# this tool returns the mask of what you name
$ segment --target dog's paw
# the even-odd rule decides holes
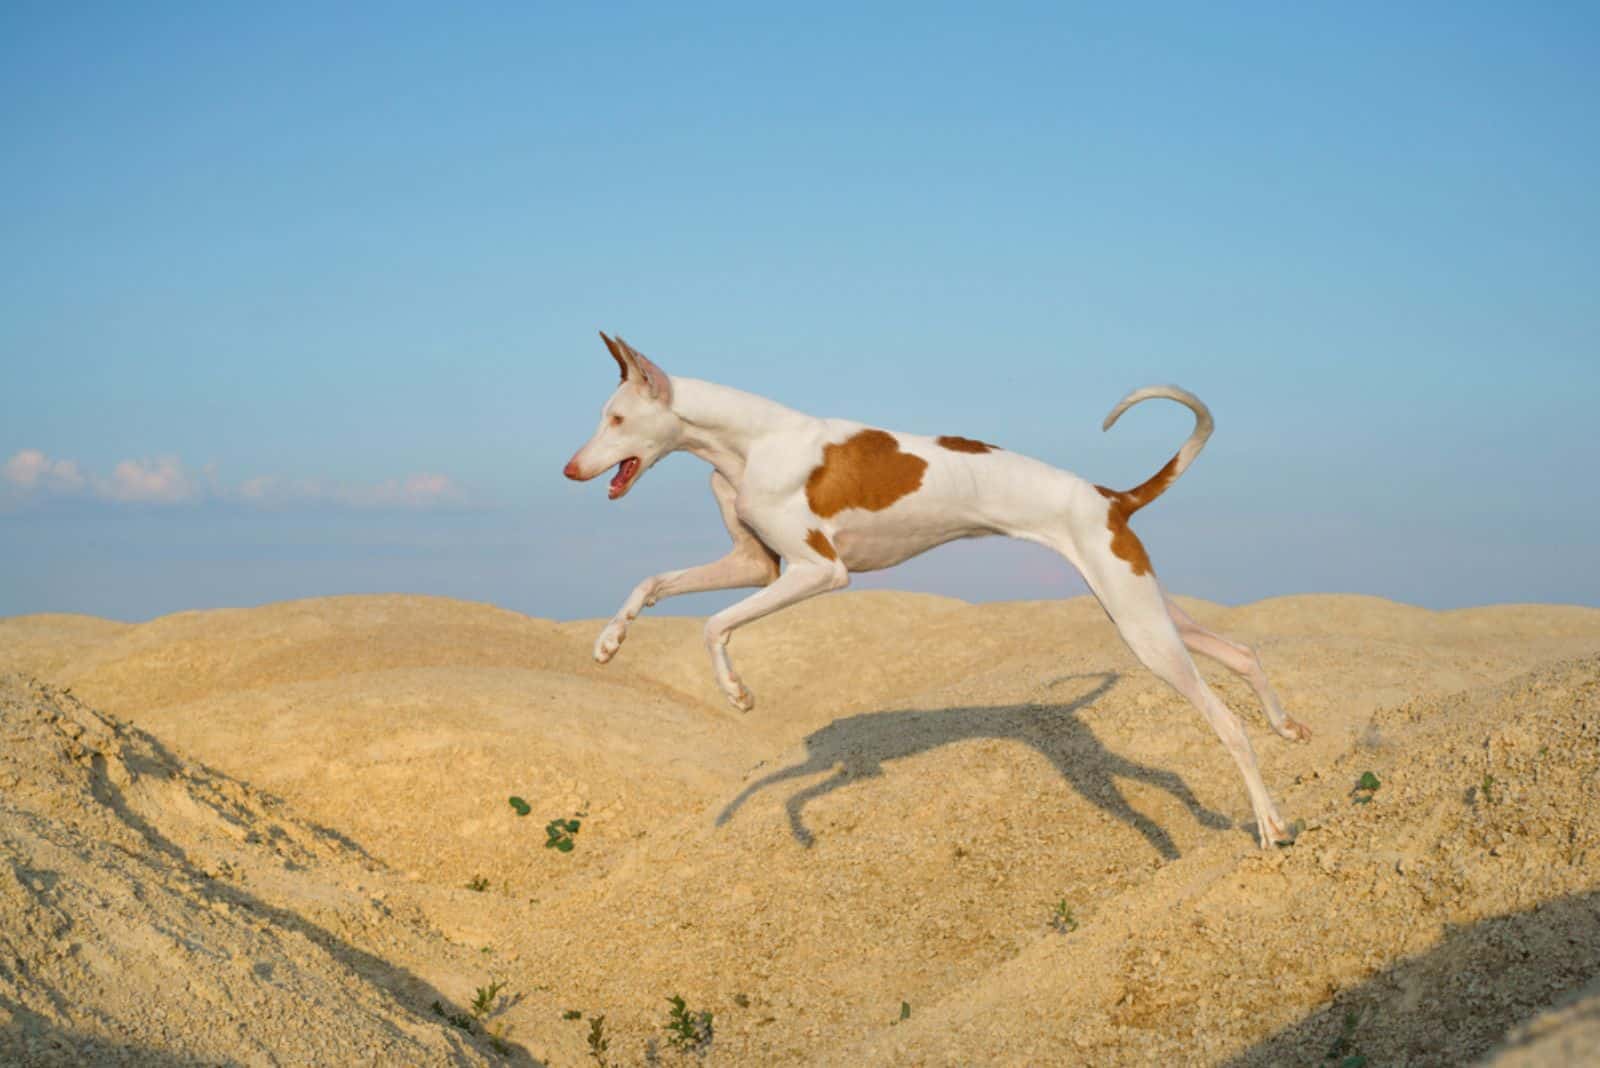
[[[1305,826],[1303,821],[1297,820],[1287,825],[1283,824],[1279,816],[1271,820],[1258,822],[1258,839],[1260,847],[1264,850],[1293,845]]]
[[[755,699],[750,690],[737,680],[733,680],[732,685],[724,684],[723,691],[730,703],[738,710],[742,712],[750,712],[755,706]]]
[[[603,664],[607,663],[615,656],[626,635],[626,629],[613,620],[601,633],[597,639],[593,651],[593,656],[596,662]]]
[[[1312,732],[1306,725],[1292,718],[1287,718],[1282,728],[1276,730],[1283,738],[1296,742],[1306,742],[1310,740]]]

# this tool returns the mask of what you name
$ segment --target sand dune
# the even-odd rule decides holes
[[[1283,813],[1309,826],[1292,849],[1258,852],[1238,774],[1199,716],[1134,663],[1092,600],[984,605],[899,593],[846,593],[816,600],[740,631],[731,650],[759,704],[741,715],[720,702],[694,619],[642,618],[611,666],[588,658],[598,622],[556,624],[480,605],[422,597],[344,597],[167,617],[135,626],[61,615],[0,620],[0,668],[24,673],[5,687],[0,822],[11,872],[0,868],[0,938],[26,968],[0,967],[0,1042],[69,1064],[82,1051],[200,1064],[238,1047],[248,1062],[587,1063],[591,1017],[604,1013],[611,1064],[644,1063],[650,1043],[667,1063],[667,997],[715,1014],[710,1064],[1312,1063],[1342,1049],[1380,1063],[1465,1063],[1508,1039],[1505,1064],[1593,1036],[1593,1001],[1569,1000],[1600,972],[1600,610],[1508,605],[1439,614],[1363,596],[1291,597],[1234,608],[1185,601],[1196,618],[1257,646],[1287,707],[1317,733],[1298,747],[1268,733],[1246,685],[1208,665],[1207,676],[1244,718]],[[444,1021],[493,978],[508,984],[491,1020],[504,1049]],[[572,852],[544,848],[547,820],[580,818]],[[1367,804],[1350,795],[1364,771],[1383,782]],[[1052,909],[1064,901],[1073,929],[1052,929]],[[292,1013],[326,1026],[286,1027]]]
[[[431,955],[450,949],[413,917],[396,915],[360,890],[377,865],[337,834],[294,819],[277,800],[173,755],[154,737],[96,713],[68,694],[9,674],[0,678],[0,787],[0,950],[0,1061],[8,1064],[189,1063],[482,1063],[466,1037],[394,1009],[397,997],[425,1004],[438,993],[393,961],[422,942]],[[360,930],[360,950],[348,933]]]

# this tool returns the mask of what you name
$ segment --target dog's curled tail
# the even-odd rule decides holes
[[[1198,455],[1214,429],[1214,422],[1208,407],[1195,396],[1187,391],[1172,385],[1146,386],[1130,393],[1117,404],[1104,420],[1102,430],[1109,430],[1124,412],[1139,402],[1154,398],[1165,398],[1184,404],[1195,414],[1195,429],[1170,461],[1149,479],[1135,488],[1125,491],[1113,491],[1097,486],[1103,494],[1117,502],[1126,516],[1151,502],[1182,474]]]

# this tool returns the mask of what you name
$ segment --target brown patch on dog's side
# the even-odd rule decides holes
[[[831,561],[837,561],[838,557],[834,547],[825,534],[820,529],[811,529],[807,535],[806,542],[813,550]]]
[[[997,447],[981,441],[958,436],[941,436],[936,439],[938,445],[952,451],[980,454],[995,451]]]
[[[811,472],[806,485],[807,500],[816,516],[828,518],[847,508],[880,511],[920,488],[927,463],[924,459],[901,450],[898,441],[888,432],[867,428],[843,442],[824,446],[822,464]]]
[[[1129,518],[1139,505],[1130,506],[1130,494],[1112,490],[1096,484],[1095,489],[1109,501],[1107,525],[1112,535],[1111,549],[1115,555],[1128,563],[1134,575],[1143,575],[1151,572],[1150,561],[1141,541],[1129,526]]]

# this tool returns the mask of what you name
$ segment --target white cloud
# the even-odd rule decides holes
[[[95,481],[97,495],[116,501],[174,503],[195,499],[197,492],[196,482],[185,470],[177,457],[167,456],[153,461],[143,460],[125,460],[117,464],[109,481]]]
[[[464,495],[447,476],[430,473],[419,473],[402,480],[391,479],[372,487],[358,487],[344,496],[347,503],[360,507],[394,507],[425,508],[443,504],[458,503]]]
[[[101,500],[122,503],[173,504],[206,500],[229,501],[254,507],[279,507],[308,504],[357,509],[407,508],[424,509],[461,504],[468,498],[463,489],[446,475],[425,472],[372,484],[328,482],[316,479],[289,479],[274,475],[256,476],[232,486],[219,481],[214,464],[191,473],[177,456],[124,460],[115,465],[108,479],[82,472],[75,461],[51,458],[37,449],[22,449],[0,467],[0,476],[11,489],[11,496],[31,499],[88,493]]]
[[[259,476],[240,483],[235,492],[239,499],[251,502],[265,502],[270,500],[275,496],[282,481],[275,476]]]
[[[7,482],[22,490],[42,489],[57,492],[74,492],[82,489],[86,480],[73,460],[53,460],[41,451],[33,449],[24,449],[12,456],[0,471]]]

